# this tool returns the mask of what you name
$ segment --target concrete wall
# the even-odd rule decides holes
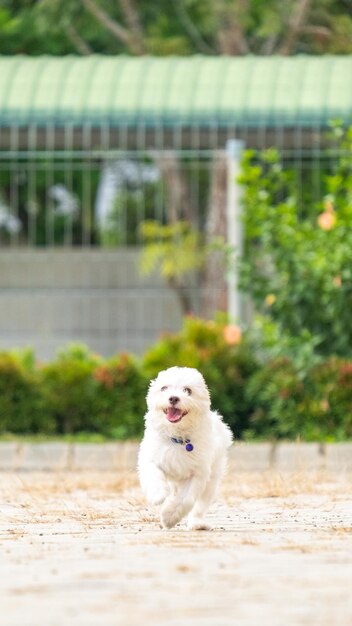
[[[139,250],[130,248],[107,251],[84,249],[59,249],[28,250],[11,248],[0,252],[0,350],[15,347],[33,346],[39,358],[46,360],[52,358],[57,348],[76,342],[84,342],[93,350],[106,356],[122,351],[140,353],[157,339],[163,331],[174,331],[180,328],[182,316],[176,295],[158,277],[141,279],[138,269]]]
[[[129,471],[136,469],[138,444],[134,442],[112,442],[101,444],[84,444],[59,442],[27,443],[12,441],[0,442],[0,471],[57,471],[61,470],[78,471],[90,470]],[[352,443],[330,444],[281,442],[283,443],[253,443],[235,442],[229,452],[230,466],[239,472],[266,472],[271,471],[301,473],[307,471],[338,472],[352,474]]]

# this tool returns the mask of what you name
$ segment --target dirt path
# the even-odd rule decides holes
[[[121,477],[109,473],[45,474],[0,474],[0,626],[167,626],[352,626],[352,476],[330,476],[319,474],[284,475],[266,474],[237,474],[230,469],[220,502],[209,513],[216,528],[210,532],[188,532],[183,525],[169,532],[160,529],[155,511],[145,505],[133,473]]]

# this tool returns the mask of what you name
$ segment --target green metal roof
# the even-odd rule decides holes
[[[28,57],[22,56],[0,57],[0,123],[4,125],[17,124],[21,125],[55,123],[127,124],[162,125],[188,124],[251,125],[299,125],[325,124],[333,118],[352,119],[352,56],[241,57],[205,56],[181,57],[138,57],[93,55],[85,57]]]

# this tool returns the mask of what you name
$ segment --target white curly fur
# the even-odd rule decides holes
[[[148,411],[145,416],[145,434],[139,450],[138,469],[141,487],[149,503],[161,506],[161,521],[164,528],[172,528],[187,515],[189,529],[209,529],[204,520],[204,514],[216,496],[218,486],[226,466],[226,449],[232,444],[232,433],[219,414],[210,408],[210,396],[203,377],[197,369],[184,367],[172,367],[159,373],[156,379],[151,381],[147,397]],[[172,438],[189,439],[193,447],[193,451],[186,451],[185,444],[173,443]]]

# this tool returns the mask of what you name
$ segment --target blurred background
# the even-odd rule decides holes
[[[0,305],[0,341],[3,348],[32,345],[41,359],[51,359],[57,347],[80,340],[107,357],[120,349],[140,353],[164,331],[179,330],[185,312],[211,319],[217,311],[229,311],[233,319],[248,321],[248,310],[238,302],[236,267],[229,272],[226,244],[240,252],[243,238],[237,219],[240,194],[236,177],[244,149],[278,148],[280,164],[294,180],[298,212],[309,213],[322,198],[325,175],[332,171],[340,147],[326,134],[332,119],[345,123],[351,118],[352,32],[351,3],[347,0],[293,0],[288,2],[251,0],[175,0],[171,2],[134,0],[66,0],[64,8],[59,0],[3,0],[0,10]],[[155,242],[174,243],[174,250],[156,249]]]
[[[0,382],[4,400],[0,408],[0,430],[66,432],[94,429],[113,437],[140,435],[147,381],[159,370],[174,363],[199,367],[214,390],[214,402],[239,437],[344,438],[352,436],[352,110],[352,1],[348,0],[67,0],[1,0],[0,15]]]

